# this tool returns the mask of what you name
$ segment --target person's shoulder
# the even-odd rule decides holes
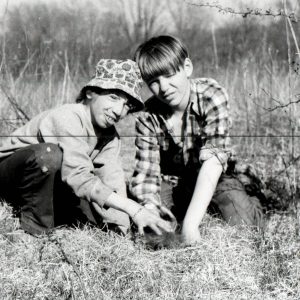
[[[68,112],[72,113],[77,112],[83,112],[84,110],[84,105],[79,103],[67,103],[63,104],[53,108],[52,111],[61,112]]]
[[[49,116],[52,117],[59,118],[57,117],[62,117],[63,119],[75,117],[84,118],[86,114],[85,111],[84,107],[82,104],[74,103],[66,103],[53,108],[49,110]]]
[[[192,90],[193,88],[195,92],[199,94],[203,94],[207,97],[211,97],[212,96],[216,93],[226,93],[225,89],[214,79],[212,78],[195,78],[197,79],[192,79]]]
[[[194,99],[193,104],[193,109],[201,115],[208,111],[215,110],[216,108],[224,110],[228,110],[228,96],[226,91],[215,79],[209,78],[198,78],[191,81],[191,90],[197,95],[192,99]]]
[[[165,104],[158,100],[156,97],[152,96],[145,101],[145,108],[141,111],[137,113],[136,121],[136,125],[140,127],[143,123],[143,126],[150,127],[155,127],[159,126],[159,117],[163,112]]]
[[[89,115],[86,112],[83,105],[78,103],[71,103],[69,104],[63,104],[50,109],[48,113],[42,121],[43,126],[56,128],[60,128],[62,130],[69,130],[78,132],[78,134],[81,134],[81,131],[90,128],[92,132],[92,127]]]

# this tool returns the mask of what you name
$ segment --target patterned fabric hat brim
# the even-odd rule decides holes
[[[95,78],[88,82],[87,84],[82,90],[83,94],[88,88],[89,87],[98,87],[102,89],[115,89],[120,90],[124,92],[128,95],[130,96],[131,100],[134,104],[135,108],[134,111],[139,111],[143,109],[144,108],[144,104],[142,100],[139,95],[132,92],[132,90],[123,85],[122,85],[118,82],[117,82],[112,79],[103,79]]]
[[[141,98],[140,94],[142,86],[142,81],[141,77],[140,72],[137,65],[134,61],[128,59],[126,60],[102,59],[98,62],[96,68],[96,72],[95,77],[90,80],[83,88],[80,93],[80,97],[85,98],[85,93],[88,87],[97,87],[103,89],[115,89],[120,90],[124,92],[131,97],[130,99],[134,105],[134,110],[130,112],[138,111],[144,109],[144,104]]]

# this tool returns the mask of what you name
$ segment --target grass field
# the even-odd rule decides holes
[[[205,74],[217,79],[229,92],[233,122],[232,139],[239,157],[247,160],[256,165],[262,174],[263,178],[275,188],[278,202],[282,202],[287,209],[269,213],[264,231],[259,233],[247,228],[230,227],[217,218],[206,215],[200,228],[202,240],[200,244],[194,247],[187,247],[175,242],[170,249],[151,250],[139,239],[119,236],[113,233],[106,233],[96,228],[61,228],[48,235],[37,238],[28,235],[20,230],[18,220],[13,217],[10,207],[3,203],[0,207],[0,299],[187,299],[291,299],[295,300],[300,298],[300,259],[299,212],[295,204],[299,203],[298,178],[300,148],[299,143],[299,116],[297,105],[289,103],[296,100],[300,93],[299,78],[294,74],[289,74],[274,63],[261,66],[250,61],[245,61],[241,65]],[[40,111],[67,102],[72,102],[82,82],[68,73],[61,81],[45,76],[43,81],[37,84],[34,76],[6,82],[6,86],[29,116],[33,116]],[[123,143],[122,154],[123,166],[129,179],[132,172],[134,163],[134,117],[128,117],[118,127]],[[15,112],[2,91],[0,105],[2,118],[1,135],[7,134],[21,123],[5,120],[15,117]],[[201,70],[195,69],[195,76],[201,76]]]
[[[295,237],[293,217],[288,215],[273,215],[270,219],[263,236],[246,228],[229,227],[220,220],[207,215],[200,229],[202,238],[201,243],[194,247],[185,247],[177,245],[170,249],[150,250],[140,241],[118,236],[112,233],[106,233],[98,229],[89,227],[73,229],[67,228],[57,229],[54,233],[36,238],[26,234],[18,228],[18,221],[11,216],[8,206],[2,205],[0,209],[0,228],[1,232],[0,263],[1,270],[0,275],[1,284],[0,299],[204,299],[299,299],[300,293],[299,285],[300,243]]]

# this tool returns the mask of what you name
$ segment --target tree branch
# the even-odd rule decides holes
[[[0,89],[6,97],[9,102],[12,106],[18,118],[18,119],[22,120],[22,121],[24,125],[24,119],[29,122],[30,118],[24,111],[17,102],[15,98],[0,84]]]
[[[249,94],[250,98],[253,102],[253,103],[259,107],[260,107],[266,111],[271,112],[277,110],[277,109],[286,108],[291,105],[294,104],[300,103],[300,94],[296,94],[295,96],[297,99],[298,100],[290,101],[287,103],[283,104],[280,100],[276,99],[272,96],[264,89],[262,89],[265,94],[270,97],[271,100],[279,104],[272,107],[267,107],[263,106],[252,99],[251,96],[252,96],[251,93]]]
[[[216,3],[211,4],[211,3],[199,1],[183,0],[189,5],[190,5],[202,7],[206,7],[218,9],[219,12],[240,15],[244,18],[245,18],[251,15],[258,16],[263,16],[280,17],[284,17],[288,18],[292,22],[298,22],[298,18],[295,14],[294,12],[288,14],[283,10],[279,9],[281,10],[274,11],[270,9],[265,10],[254,8],[256,9],[247,8],[243,11],[237,11],[233,9],[230,7],[224,7]]]

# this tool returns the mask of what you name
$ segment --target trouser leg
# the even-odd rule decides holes
[[[90,202],[84,199],[78,198],[69,186],[60,180],[56,180],[54,187],[53,201],[54,209],[54,220],[55,226],[68,225],[77,225],[81,224],[90,223],[94,225],[102,226],[102,219],[93,208]]]
[[[28,232],[35,234],[43,232],[53,228],[54,224],[53,190],[54,182],[61,165],[62,155],[57,146],[50,144],[38,144],[26,147],[17,151],[0,163],[0,181],[1,191],[5,198],[15,206],[19,208],[19,214],[21,227]]]
[[[26,231],[33,234],[37,234],[49,231],[55,226],[90,222],[96,225],[102,225],[102,220],[93,209],[88,201],[78,198],[69,186],[61,181],[62,150],[54,144],[43,143],[30,146],[20,149],[0,163],[0,191],[5,200],[12,204],[17,211],[20,218],[20,225]]]
[[[246,224],[259,227],[263,226],[263,212],[261,204],[257,197],[252,197],[247,194],[242,183],[232,176],[222,175],[219,181],[209,207],[213,211],[215,206],[226,222],[232,225]],[[162,203],[172,210],[173,213],[180,223],[184,218],[194,191],[194,183],[196,180],[196,175],[195,178],[191,178],[188,180],[181,181],[180,185],[176,187],[172,187],[170,184],[163,182],[161,188],[161,197]]]
[[[246,192],[244,187],[240,181],[234,177],[223,175],[220,179],[213,197],[212,203],[216,205],[220,211],[223,217],[228,223],[233,225],[246,224],[252,226],[263,227],[263,212],[262,207],[258,198],[256,197],[250,197]]]

